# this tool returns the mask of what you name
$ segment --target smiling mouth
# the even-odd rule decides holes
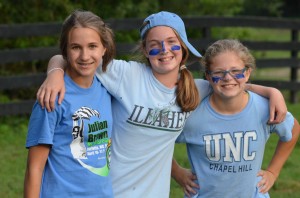
[[[87,67],[95,63],[93,62],[91,63],[78,63],[79,65],[83,67]]]
[[[160,58],[159,61],[163,62],[167,62],[172,60],[174,58],[172,57],[167,57],[163,58]]]
[[[225,85],[221,85],[221,87],[228,88],[237,86],[234,84],[227,84]]]

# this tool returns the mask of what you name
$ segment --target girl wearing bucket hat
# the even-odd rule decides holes
[[[142,52],[146,60],[145,63],[133,61],[114,60],[109,64],[105,73],[98,67],[97,76],[113,97],[112,108],[114,122],[112,135],[111,162],[113,188],[115,197],[169,197],[171,168],[171,164],[175,141],[182,130],[186,120],[190,114],[198,105],[200,100],[211,91],[207,81],[199,79],[195,83],[193,77],[185,65],[190,53],[199,58],[201,57],[200,53],[188,42],[184,24],[181,18],[176,14],[163,11],[149,16],[144,21],[140,31]],[[50,110],[54,107],[54,102],[58,92],[60,92],[59,101],[63,100],[64,90],[63,73],[59,68],[63,68],[65,61],[58,55],[50,59],[47,78],[37,93],[40,104]],[[281,113],[277,119],[284,117],[286,110],[283,96],[276,90],[255,86],[256,91],[267,96],[272,95],[278,106],[278,98],[282,99],[278,108]]]

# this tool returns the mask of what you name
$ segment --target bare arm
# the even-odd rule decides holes
[[[28,153],[27,166],[24,183],[24,198],[39,198],[40,196],[40,190],[43,172],[47,159],[50,149],[50,147],[46,145],[38,145],[40,146],[35,146],[30,148]]]
[[[60,70],[65,68],[66,62],[61,55],[54,55],[50,60],[48,64],[47,78],[46,79],[43,83],[39,89],[37,93],[37,98],[43,109],[45,106],[49,112],[55,109],[55,99],[59,93],[59,97],[58,102],[60,105],[64,97],[65,92],[64,79],[64,74],[63,70]],[[62,68],[60,69],[54,69],[56,68]]]
[[[196,191],[192,188],[199,188],[198,184],[194,182],[198,178],[190,171],[192,170],[186,169],[181,167],[173,157],[172,162],[172,170],[171,175],[178,184],[181,185],[184,191],[185,195],[186,195],[189,197],[192,195],[196,194]]]
[[[260,192],[265,193],[269,191],[269,190],[273,185],[278,177],[283,166],[293,150],[296,144],[300,133],[300,129],[299,124],[295,118],[294,122],[294,126],[292,130],[292,138],[290,141],[286,142],[278,141],[278,143],[275,152],[269,165],[267,169],[259,172],[258,175],[262,177],[261,181],[256,185],[260,188]]]
[[[260,95],[269,99],[270,111],[269,125],[270,124],[277,124],[283,121],[285,118],[287,111],[287,107],[285,101],[285,100],[282,94],[279,90],[275,88],[258,85],[251,84],[247,84],[246,87],[247,90],[254,92]]]

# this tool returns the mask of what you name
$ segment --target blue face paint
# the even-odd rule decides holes
[[[164,41],[161,41],[161,44],[162,48],[160,49],[154,48],[150,50],[148,54],[151,56],[155,56],[162,52],[165,52],[166,51],[164,43]],[[181,48],[181,47],[177,45],[173,45],[171,48],[172,51],[180,50]]]
[[[154,49],[156,48],[152,49],[149,51],[149,55],[151,56],[155,56],[159,54],[161,50],[159,49]]]
[[[243,73],[241,74],[236,74],[234,77],[237,79],[245,78],[244,74]]]
[[[162,52],[165,52],[166,50],[164,45],[164,41],[161,41],[162,48]]]
[[[177,45],[173,45],[171,48],[172,51],[180,50],[181,48],[181,47]]]
[[[212,76],[212,79],[213,83],[218,83],[219,81],[224,79],[226,77],[224,76],[223,78],[221,77]],[[229,73],[230,75],[236,79],[246,78],[245,77],[243,73],[239,74],[237,74],[233,76]]]
[[[221,80],[223,79],[220,77],[212,77],[212,79],[213,83],[217,83]]]

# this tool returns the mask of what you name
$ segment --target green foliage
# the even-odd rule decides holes
[[[271,1],[258,0],[254,1],[250,0],[180,0],[167,1],[165,0],[159,1],[137,0],[90,0],[86,1],[70,0],[29,0],[25,1],[19,0],[2,0],[0,3],[0,11],[1,13],[0,24],[23,23],[41,22],[50,21],[63,21],[70,12],[75,9],[82,9],[89,10],[99,15],[104,19],[113,18],[124,18],[139,17],[143,18],[152,13],[162,10],[171,11],[186,16],[191,15],[195,15],[199,16],[203,15],[222,16],[234,16],[239,14],[261,16],[282,16],[282,8],[284,4],[284,0],[269,0]]]
[[[76,5],[77,4],[73,4],[67,3],[70,1],[62,0],[51,0],[47,1],[39,0],[29,0],[25,1],[19,0],[3,0],[0,5],[1,19],[0,23],[8,23],[6,24],[15,23],[30,23],[34,22],[53,21],[59,21],[63,20]]]
[[[282,16],[283,11],[280,9],[282,8],[284,4],[284,0],[268,0],[270,1],[262,0],[254,0],[256,1],[250,0],[244,0],[243,13],[245,15],[264,16],[271,16],[278,17]]]

